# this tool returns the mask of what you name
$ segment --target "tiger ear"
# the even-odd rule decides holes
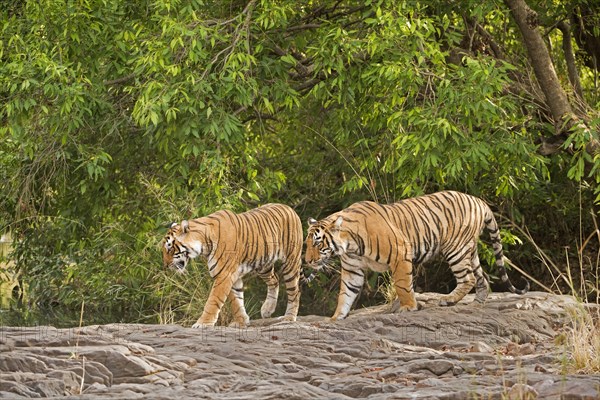
[[[335,220],[334,225],[335,229],[339,229],[341,226],[343,222],[343,218],[344,217],[340,216]]]
[[[189,222],[186,220],[181,221],[182,233],[188,233],[189,229]]]
[[[309,226],[313,225],[317,223],[317,220],[311,217],[310,219],[309,217],[307,221]]]
[[[171,224],[170,222],[169,228],[172,228],[178,225],[176,222],[172,222]]]

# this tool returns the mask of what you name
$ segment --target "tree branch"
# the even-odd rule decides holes
[[[584,101],[583,93],[575,60],[574,52],[571,41],[571,29],[569,24],[564,21],[560,21],[557,25],[558,29],[562,32],[562,46],[568,71],[568,76],[575,93],[580,101]]]
[[[476,30],[485,40],[490,46],[494,55],[498,59],[505,59],[505,55],[500,45],[496,42],[491,34],[485,30],[485,28],[475,21],[475,26]]]
[[[256,3],[256,0],[250,0],[240,15],[245,15],[245,18],[240,28],[239,26],[235,29],[234,36],[231,44],[220,51],[213,58],[210,62],[205,70],[202,75],[202,80],[206,77],[212,68],[213,64],[214,66],[222,55],[225,54],[223,58],[223,64],[225,64],[231,55],[234,51],[242,35],[241,32],[245,31],[248,36],[249,27],[251,20],[252,13]],[[232,21],[238,18],[236,16]]]

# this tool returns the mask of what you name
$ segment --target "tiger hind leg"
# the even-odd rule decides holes
[[[300,300],[300,290],[299,286],[301,266],[301,259],[299,258],[296,260],[287,262],[283,264],[282,272],[286,288],[287,300],[287,304],[286,311],[283,317],[283,320],[288,321],[295,321],[299,310]]]
[[[266,283],[267,287],[267,294],[261,308],[261,318],[269,318],[274,312],[276,308],[279,291],[279,280],[277,276],[274,272],[273,267],[265,273],[259,273],[260,278]]]
[[[477,251],[475,251],[472,257],[472,267],[476,280],[475,285],[476,293],[476,297],[475,301],[479,303],[484,303],[488,295],[489,291],[489,285],[481,267]]]
[[[475,246],[471,244],[471,249],[475,249],[470,251],[455,255],[454,259],[449,259],[451,269],[457,281],[457,286],[451,293],[441,297],[439,304],[442,306],[447,306],[456,304],[467,294],[473,289],[477,281],[473,272],[472,264],[473,256],[473,251],[477,252]]]

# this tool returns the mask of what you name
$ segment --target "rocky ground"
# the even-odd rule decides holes
[[[316,398],[339,399],[357,398],[380,399],[461,399],[474,398],[497,399],[600,399],[600,375],[571,375],[563,373],[561,361],[569,351],[559,340],[568,309],[578,304],[569,297],[534,292],[526,295],[492,294],[485,306],[471,305],[472,295],[456,306],[443,308],[435,306],[435,295],[420,295],[419,300],[424,308],[414,313],[386,314],[387,306],[358,310],[343,321],[334,323],[323,317],[303,316],[295,323],[282,323],[275,319],[253,321],[252,326],[244,329],[221,327],[199,330],[170,325],[115,324],[68,329],[57,329],[50,327],[0,327],[0,398],[53,397],[95,399],[118,398],[184,399],[190,398],[231,399],[303,399]]]

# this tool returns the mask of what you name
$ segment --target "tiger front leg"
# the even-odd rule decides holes
[[[215,325],[222,307],[232,288],[234,282],[238,280],[238,277],[230,275],[214,281],[214,282],[205,305],[204,310],[201,316],[198,320],[192,327],[193,328],[211,327]],[[227,271],[225,269],[221,274],[227,275]]]
[[[246,327],[249,323],[250,319],[245,309],[244,302],[243,280],[240,277],[233,285],[232,289],[229,293],[228,298],[230,302],[234,320],[231,325],[239,327]]]
[[[413,266],[411,261],[401,260],[403,261],[398,261],[391,266],[392,277],[399,304],[393,305],[391,312],[413,311],[418,309],[417,303],[413,288]]]
[[[340,291],[336,310],[332,318],[333,321],[344,319],[348,314],[357,296],[360,292],[364,282],[364,274],[362,270],[348,268],[342,264]]]
[[[279,281],[277,276],[274,272],[272,266],[267,272],[259,273],[259,277],[266,283],[267,287],[267,294],[261,308],[261,318],[268,318],[272,315],[276,308],[279,291]]]
[[[483,301],[487,295],[487,282],[479,268],[477,278],[473,272],[473,263],[479,263],[476,251],[476,242],[473,242],[464,248],[462,252],[457,254],[454,258],[449,259],[450,267],[457,281],[457,287],[449,294],[442,296],[439,302],[440,306],[448,306],[456,304],[466,296],[478,282],[477,294],[477,298]]]

